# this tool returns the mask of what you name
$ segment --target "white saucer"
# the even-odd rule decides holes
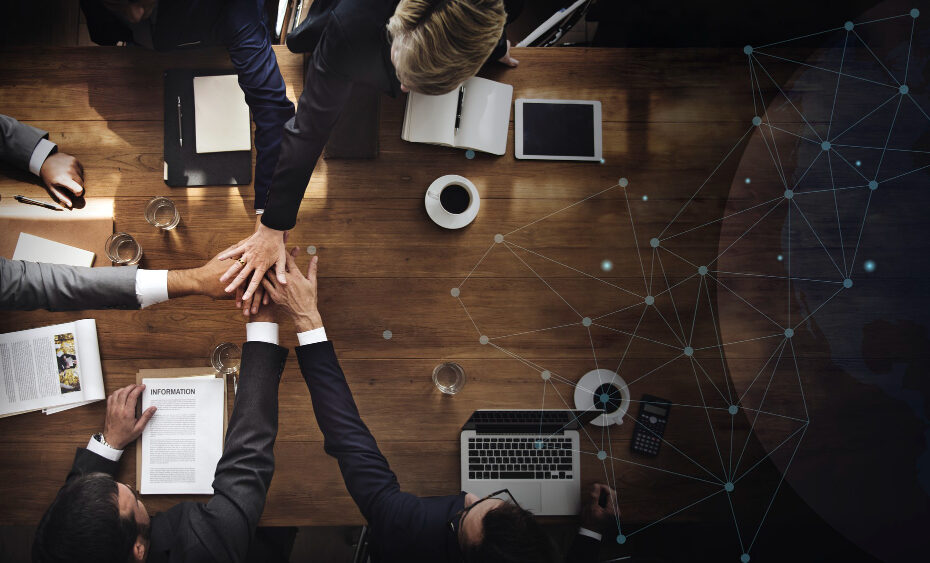
[[[425,194],[425,206],[428,216],[438,225],[447,229],[460,229],[471,223],[477,215],[480,207],[480,197],[477,189],[471,181],[459,175],[445,175],[432,182]],[[443,188],[453,183],[462,185],[468,189],[471,199],[470,205],[463,213],[453,214],[443,209],[440,202],[439,195]]]
[[[595,407],[595,400],[594,393],[602,384],[611,384],[619,390],[621,395],[621,402],[619,408],[612,413],[602,414],[592,420],[593,425],[606,426],[612,424],[622,424],[624,416],[629,409],[630,401],[630,394],[626,382],[615,372],[605,369],[597,369],[588,372],[576,384],[574,395],[575,408],[581,410],[588,410]]]

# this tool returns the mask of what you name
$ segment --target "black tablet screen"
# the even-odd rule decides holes
[[[594,157],[595,153],[594,140],[594,109],[592,105],[584,104],[535,103],[523,103],[523,152],[527,155]]]

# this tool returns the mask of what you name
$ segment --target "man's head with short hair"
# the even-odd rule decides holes
[[[438,95],[452,91],[477,73],[501,38],[506,20],[506,13],[502,0],[401,0],[386,27],[392,42],[391,59],[403,89],[430,95]]]
[[[33,544],[32,559],[37,563],[75,562],[80,563],[124,563],[145,560],[148,552],[150,519],[143,505],[131,488],[102,473],[93,473],[76,478],[61,489],[39,523]]]
[[[547,535],[531,512],[516,505],[497,498],[482,500],[469,493],[466,497],[466,507],[472,507],[464,513],[459,525],[460,531],[459,540],[466,563],[553,563],[551,546]]]

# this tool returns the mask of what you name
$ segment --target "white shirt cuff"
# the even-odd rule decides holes
[[[264,209],[255,209],[255,214],[257,215],[261,215],[264,213]]]
[[[124,450],[118,450],[107,446],[97,440],[92,435],[86,448],[90,451],[112,461],[119,461]]]
[[[57,146],[56,144],[46,139],[41,139],[34,149],[29,161],[29,171],[39,177],[41,168],[48,156]]]
[[[251,322],[246,324],[247,336],[247,341],[259,341],[277,345],[279,341],[279,328],[277,323],[269,322]]]
[[[327,337],[324,326],[319,328],[303,332],[297,334],[298,340],[300,346],[318,343],[327,341]]]
[[[141,268],[137,270],[135,291],[141,307],[143,308],[169,300],[168,294],[167,270],[145,270]]]
[[[580,527],[577,534],[589,537],[599,542],[602,540],[602,534],[595,532],[583,527]]]

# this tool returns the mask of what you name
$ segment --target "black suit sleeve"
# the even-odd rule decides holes
[[[114,478],[118,469],[118,462],[107,459],[85,448],[78,448],[76,452],[72,467],[66,479],[66,484],[79,477],[85,475],[92,473],[105,473]]]
[[[224,452],[217,465],[213,487],[215,496],[206,504],[184,504],[175,508],[194,506],[188,515],[191,534],[185,537],[194,538],[202,544],[190,552],[195,553],[203,549],[216,561],[243,561],[262,512],[274,469],[273,449],[278,427],[278,386],[287,356],[287,349],[263,342],[246,342],[243,349],[238,389],[233,412],[228,425]]]
[[[591,563],[597,561],[597,557],[600,549],[600,542],[591,537],[580,534],[576,534],[570,547],[565,559],[565,563]]]
[[[462,507],[461,495],[443,497],[421,498],[401,491],[395,475],[360,416],[331,343],[326,342],[297,347],[297,354],[303,376],[310,390],[314,413],[324,437],[325,452],[337,459],[348,491],[370,525],[372,546],[385,560],[435,561],[444,555],[447,522],[450,515]]]

